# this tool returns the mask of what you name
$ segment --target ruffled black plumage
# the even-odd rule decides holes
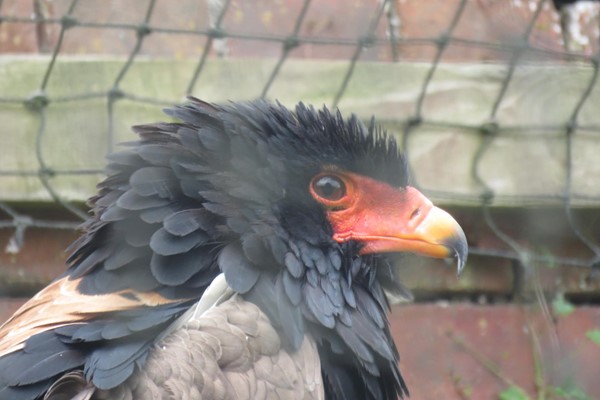
[[[109,158],[106,179],[98,185],[99,194],[90,200],[94,215],[83,227],[83,236],[71,246],[70,267],[62,278],[81,279],[77,289],[84,295],[112,294],[129,290],[157,294],[168,300],[168,304],[120,310],[35,335],[27,341],[25,348],[0,358],[0,371],[4,371],[15,360],[32,360],[46,368],[35,368],[18,376],[0,372],[0,399],[8,392],[15,400],[38,397],[59,373],[80,368],[95,386],[106,388],[117,386],[143,365],[149,347],[165,328],[195,302],[218,273],[223,272],[230,286],[247,300],[256,303],[272,320],[290,349],[298,348],[306,332],[314,335],[320,346],[326,390],[331,398],[391,399],[408,393],[397,366],[398,355],[391,338],[386,315],[388,307],[382,285],[394,289],[393,278],[384,272],[378,273],[378,266],[388,262],[383,258],[359,255],[359,245],[351,242],[340,245],[332,239],[332,231],[321,208],[306,191],[311,178],[324,168],[338,168],[377,179],[397,187],[407,186],[406,164],[394,141],[372,124],[366,128],[354,115],[347,119],[326,109],[316,110],[299,103],[294,112],[263,100],[214,106],[192,98],[187,104],[166,111],[180,122],[152,124],[134,127],[140,138]],[[55,344],[43,351],[29,350],[40,337]],[[60,364],[60,354],[69,354],[69,364]]]

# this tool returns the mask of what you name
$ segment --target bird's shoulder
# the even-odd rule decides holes
[[[195,306],[178,321],[174,329],[151,348],[144,369],[137,371],[119,387],[105,391],[96,389],[90,399],[155,399],[178,398],[212,399],[263,399],[275,397],[286,399],[322,399],[324,394],[317,344],[307,335],[298,351],[288,351],[266,315],[254,304],[246,301],[239,295],[233,294],[206,310]],[[73,379],[73,374],[67,374],[53,386],[61,391],[49,391],[49,398],[74,391],[73,386],[81,388],[81,393],[88,394],[89,388],[83,379]]]

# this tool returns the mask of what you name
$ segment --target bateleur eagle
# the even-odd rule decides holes
[[[398,354],[389,329],[387,293],[405,295],[389,253],[409,252],[440,258],[457,257],[459,273],[465,263],[467,248],[464,234],[456,221],[408,184],[406,163],[394,140],[371,123],[367,128],[358,119],[298,104],[294,111],[264,100],[216,105],[191,98],[189,102],[166,112],[180,122],[135,126],[139,139],[108,158],[107,176],[91,201],[93,215],[83,226],[83,235],[70,247],[69,269],[19,309],[0,329],[0,400],[49,399],[395,399],[409,394],[398,367]]]

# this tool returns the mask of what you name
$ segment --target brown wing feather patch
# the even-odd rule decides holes
[[[71,324],[95,319],[98,316],[111,312],[128,310],[148,306],[158,306],[182,301],[168,299],[155,292],[140,292],[132,290],[126,290],[108,294],[96,295],[84,295],[79,292],[78,288],[81,278],[71,280],[67,277],[52,283],[29,300],[7,321],[0,328],[0,357],[23,348],[25,341],[30,337],[36,334]]]

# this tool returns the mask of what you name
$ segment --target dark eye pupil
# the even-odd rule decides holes
[[[338,200],[342,198],[345,194],[345,187],[343,183],[339,178],[332,176],[325,176],[318,179],[315,183],[315,190],[319,196],[329,200]]]

